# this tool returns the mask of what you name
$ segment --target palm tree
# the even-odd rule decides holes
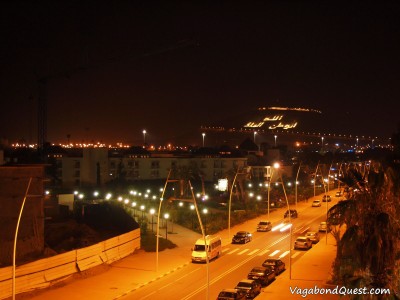
[[[344,234],[340,237],[340,232],[333,232],[337,242],[337,256],[334,263],[334,281],[350,287],[362,287],[389,288],[393,291],[398,289],[398,267],[396,263],[396,255],[398,254],[400,241],[398,216],[400,212],[398,201],[398,185],[394,184],[394,180],[399,177],[394,175],[399,173],[390,168],[384,170],[380,164],[374,164],[367,173],[362,174],[356,168],[350,167],[347,171],[342,181],[354,191],[348,200],[339,202],[328,211],[328,223],[332,226],[339,226],[346,225]]]

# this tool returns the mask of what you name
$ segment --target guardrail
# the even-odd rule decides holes
[[[18,294],[48,287],[55,283],[66,279],[71,275],[94,267],[103,264],[110,264],[133,253],[135,250],[140,248],[140,229],[136,229],[127,233],[101,242],[91,246],[70,251],[65,253],[42,259],[16,267],[15,284],[15,293]],[[13,278],[13,268],[11,266],[0,269],[0,299],[4,299],[12,296]]]

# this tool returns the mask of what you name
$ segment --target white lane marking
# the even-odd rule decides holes
[[[286,251],[280,255],[279,258],[282,258],[285,257],[288,253],[289,255],[290,251]]]
[[[250,250],[251,249],[246,248],[248,249],[245,249],[242,251],[236,254],[239,255],[240,255]]]
[[[300,254],[300,252],[297,252],[290,257],[293,258],[294,258]]]
[[[229,250],[230,250],[230,248],[226,248],[222,250],[223,253]]]
[[[239,250],[239,248],[237,248],[228,253],[226,254],[231,254]]]
[[[247,255],[251,255],[259,251],[261,249],[256,249],[254,250],[247,254]]]
[[[260,256],[261,256],[270,251],[269,249],[266,249],[262,251],[257,255]]]
[[[279,254],[280,250],[276,250],[269,255],[270,257],[275,256],[278,252]]]

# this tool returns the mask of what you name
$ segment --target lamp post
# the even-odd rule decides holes
[[[143,205],[141,205],[140,208],[142,212],[141,224],[143,222],[144,218],[144,214],[145,206]]]
[[[195,208],[199,223],[202,234],[204,241],[205,246],[206,244],[206,237],[204,229],[200,215],[196,201],[192,186],[190,180],[189,181],[189,185],[192,196],[193,202]],[[206,253],[206,261],[207,279],[207,293],[206,300],[210,299],[209,298],[209,260],[208,253]]]
[[[205,135],[207,134],[203,133],[202,134],[202,145],[204,149],[205,143]]]
[[[316,185],[317,175],[319,164],[319,162],[318,162],[314,176],[314,198],[316,195]]]
[[[254,143],[256,143],[256,139],[257,131],[254,131]]]
[[[286,191],[282,177],[282,175],[283,174],[279,173],[280,178],[287,206],[289,222],[289,224],[291,224],[290,228],[290,232],[289,234],[290,238],[289,255],[289,278],[292,279],[292,274],[291,266],[292,248],[292,228],[291,217],[290,208]],[[279,163],[275,163],[274,166],[274,168],[278,170],[280,167]]]
[[[144,130],[142,131],[144,140],[144,147],[146,144],[146,132],[147,134],[146,130]]]
[[[134,218],[136,218],[136,207],[137,203],[136,202],[132,202],[132,204],[131,204],[134,210]]]
[[[324,137],[321,137],[321,150],[323,150],[324,144]]]
[[[193,210],[194,212],[195,207],[192,203],[190,206],[191,214],[192,229],[193,231],[194,227],[194,215]]]
[[[203,212],[205,216],[205,218],[204,227],[205,235],[207,235],[207,216],[208,210],[209,209],[205,208],[204,207]]]
[[[229,200],[228,207],[228,240],[230,237],[230,229],[231,211],[231,206],[233,190],[236,180],[237,177],[239,173],[239,171],[237,170],[232,183],[231,187]]]
[[[163,189],[161,191],[160,203],[159,203],[157,219],[156,236],[156,272],[158,272],[159,258],[159,233],[160,225],[159,227],[160,219],[160,215],[162,203],[164,195],[171,173],[171,169],[170,168],[168,175],[168,176]]]
[[[270,174],[268,174],[268,169],[267,172],[268,183],[267,198],[267,216],[268,222],[270,219],[270,188],[272,180],[273,172],[273,168],[272,170],[269,166],[269,170],[271,170]]]
[[[12,277],[12,294],[13,300],[15,299],[16,289],[16,257],[18,234],[22,215],[27,197],[29,197],[28,193],[31,185],[32,179],[32,177],[30,177],[28,183],[19,213],[19,214],[15,231],[13,249],[13,256]]]
[[[166,230],[166,239],[168,239],[167,235],[168,237],[168,231],[167,227],[169,215],[170,214],[166,213],[164,215],[165,222],[167,223],[165,223],[166,227],[165,226]]]
[[[298,194],[297,193],[298,179],[299,173],[301,166],[301,162],[300,162],[296,177],[295,186],[295,207],[297,211]]]
[[[153,219],[155,211],[154,207],[153,209],[152,207],[150,210],[151,217],[152,229],[152,234],[154,232],[153,230],[153,226],[154,222],[153,224]]]
[[[274,135],[275,143],[275,149],[277,145],[277,135]]]

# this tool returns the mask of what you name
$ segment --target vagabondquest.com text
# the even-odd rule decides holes
[[[348,288],[343,286],[341,287],[337,286],[334,288],[319,288],[315,285],[313,288],[309,288],[289,287],[292,295],[298,295],[304,298],[310,295],[330,295],[328,294],[337,295],[381,295],[390,294],[390,290],[382,288],[366,288],[368,287],[360,288]]]

